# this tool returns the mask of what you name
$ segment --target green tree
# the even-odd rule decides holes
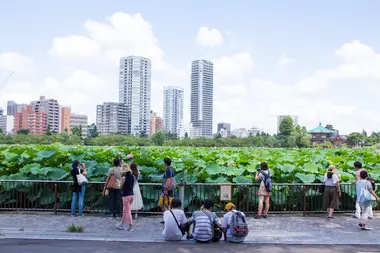
[[[95,124],[91,131],[91,137],[94,137],[95,138],[99,136],[98,130],[96,125]]]
[[[45,135],[50,136],[52,135],[52,133],[50,125],[48,123],[46,130],[45,131]]]
[[[163,146],[165,141],[165,134],[161,131],[159,131],[152,135],[151,139],[155,145],[159,146]]]
[[[184,138],[187,139],[189,138],[188,133],[186,131]]]
[[[334,127],[332,126],[334,125],[328,124],[324,127],[332,131],[335,131]]]
[[[282,120],[279,127],[279,133],[277,137],[278,139],[278,145],[281,147],[292,147],[296,146],[294,137],[293,137],[290,139],[289,139],[294,129],[293,119],[289,116],[287,116],[282,119]]]
[[[296,126],[294,130],[291,135],[292,139],[293,142],[291,143],[295,146],[289,146],[292,147],[306,148],[311,146],[311,135],[309,134],[308,133],[306,128],[304,127]]]
[[[0,135],[4,135],[4,133],[2,129],[0,127]]]
[[[21,129],[17,131],[17,134],[22,135],[27,135],[31,132],[30,131],[29,129]]]
[[[178,137],[176,133],[172,133],[168,132],[169,133],[165,133],[165,139],[168,140],[178,140]]]
[[[144,138],[148,137],[148,136],[144,130],[142,132],[141,130],[139,136],[140,138]]]
[[[81,126],[76,126],[71,129],[71,134],[72,136],[76,136],[81,137],[82,135],[82,130]]]
[[[361,133],[357,132],[353,132],[355,133],[351,133],[347,138],[347,141],[350,146],[354,146],[361,145],[363,144],[365,140],[365,136]]]

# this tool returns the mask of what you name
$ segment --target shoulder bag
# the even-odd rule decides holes
[[[171,209],[170,211],[171,213],[174,218],[175,221],[183,236],[184,235],[186,234],[185,229],[185,228],[180,225],[173,212],[172,211]]]

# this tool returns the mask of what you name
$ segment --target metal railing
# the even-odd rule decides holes
[[[0,210],[35,211],[50,211],[54,212],[69,211],[71,207],[72,193],[71,189],[72,185],[72,181],[51,181],[29,180],[0,180]],[[270,212],[275,213],[302,213],[303,215],[314,212],[323,212],[323,195],[317,192],[318,184],[274,184],[271,200]],[[215,202],[214,212],[223,212],[226,201],[220,201],[220,184],[186,184],[180,183],[176,190],[176,198],[181,199],[185,212],[190,213],[200,208],[204,199],[211,199]],[[231,200],[236,206],[240,210],[246,213],[257,213],[259,198],[257,194],[259,188],[259,184],[231,184]],[[102,196],[104,182],[91,182],[86,185],[85,200],[85,212],[96,213],[108,213],[108,198]],[[161,193],[161,184],[145,183],[139,183],[144,206],[140,213],[156,214],[161,212],[158,204]],[[356,193],[355,185],[349,184],[341,184],[342,194],[340,201],[340,207],[336,212],[351,212],[355,209]],[[118,207],[122,208],[121,199]],[[379,209],[376,206],[374,210]]]

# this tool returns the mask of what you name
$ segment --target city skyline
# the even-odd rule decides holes
[[[358,132],[364,129],[369,133],[380,130],[379,89],[380,78],[378,74],[380,41],[370,27],[380,19],[375,11],[380,7],[380,3],[374,2],[364,4],[351,0],[346,1],[344,5],[332,1],[282,3],[275,5],[265,2],[250,2],[242,1],[217,3],[193,1],[147,4],[143,1],[131,2],[127,7],[123,1],[103,2],[95,6],[89,0],[77,1],[70,0],[60,3],[36,5],[33,1],[21,4],[17,1],[9,1],[2,6],[0,14],[4,20],[0,25],[4,34],[0,48],[0,106],[5,109],[8,100],[29,102],[42,95],[57,99],[63,105],[71,105],[73,111],[88,115],[89,122],[96,122],[96,105],[105,101],[118,101],[120,57],[135,55],[146,57],[152,61],[151,98],[151,109],[162,114],[163,86],[178,86],[184,88],[184,123],[190,122],[190,89],[191,61],[203,58],[214,63],[214,94],[213,129],[214,134],[218,122],[229,122],[236,127],[258,126],[271,134],[277,132],[277,115],[286,114],[299,115],[301,125],[311,129],[320,122],[333,125],[343,133]],[[193,9],[202,9],[194,16]],[[352,19],[353,15],[360,18]],[[158,7],[163,11],[157,12]]]

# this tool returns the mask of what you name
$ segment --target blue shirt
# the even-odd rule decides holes
[[[364,180],[362,179],[356,182],[356,186],[357,202],[363,205],[368,205],[372,202],[370,200],[366,200],[364,197],[364,196],[363,192],[366,188],[367,190],[372,189],[372,185],[368,180]]]
[[[165,189],[164,183],[165,185],[165,180],[169,178],[173,178],[175,176],[174,173],[173,169],[171,167],[167,167],[165,170],[164,174],[163,175],[162,189],[162,193],[164,193],[164,187]]]

